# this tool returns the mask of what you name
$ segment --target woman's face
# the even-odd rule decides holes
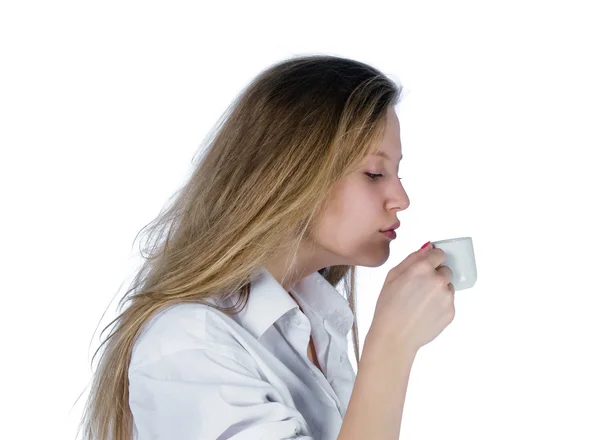
[[[390,107],[387,114],[387,124],[382,142],[378,150],[386,156],[374,155],[367,157],[357,170],[349,174],[336,184],[332,190],[331,201],[321,216],[309,238],[304,240],[296,250],[290,272],[285,276],[287,280],[282,286],[287,290],[298,281],[316,271],[328,266],[345,265],[355,265],[367,267],[381,266],[389,257],[391,239],[385,236],[381,231],[397,221],[396,212],[407,209],[410,202],[398,176],[399,163],[402,155],[399,127],[399,122],[394,109]],[[287,252],[283,255],[278,256],[266,264],[267,269],[282,284],[289,256]]]
[[[387,237],[380,231],[390,226],[397,221],[396,212],[407,209],[410,203],[408,196],[398,176],[399,165],[402,155],[399,122],[394,108],[390,107],[387,114],[387,125],[379,151],[388,157],[374,155],[368,156],[359,169],[348,175],[333,188],[332,201],[318,223],[312,240],[319,250],[322,267],[336,265],[357,265],[369,267],[381,266],[389,257],[391,239]]]

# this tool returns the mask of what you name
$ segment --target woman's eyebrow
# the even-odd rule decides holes
[[[380,156],[386,158],[386,159],[391,161],[391,158],[383,151],[379,151],[379,150],[372,154],[378,156]],[[402,160],[403,156],[403,153],[400,157],[399,161]]]

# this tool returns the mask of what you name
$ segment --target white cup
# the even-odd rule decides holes
[[[471,237],[462,237],[437,241],[432,241],[433,247],[442,249],[447,254],[442,265],[448,266],[453,271],[453,276],[451,281],[456,291],[462,290],[472,287],[475,283],[477,279],[477,272],[473,246]]]

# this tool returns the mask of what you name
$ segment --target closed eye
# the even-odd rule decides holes
[[[366,172],[365,174],[372,180],[376,180],[379,177],[383,177],[383,175],[381,174],[375,174]]]
[[[376,174],[365,172],[366,175],[372,180],[376,180],[378,178],[383,177],[383,174]],[[399,180],[402,180],[402,177],[399,177]]]

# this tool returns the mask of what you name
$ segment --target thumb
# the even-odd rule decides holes
[[[430,242],[426,242],[419,250],[415,251],[410,254],[401,262],[396,266],[391,269],[390,272],[394,278],[399,275],[415,262],[423,257],[429,250],[433,248],[433,244]]]

